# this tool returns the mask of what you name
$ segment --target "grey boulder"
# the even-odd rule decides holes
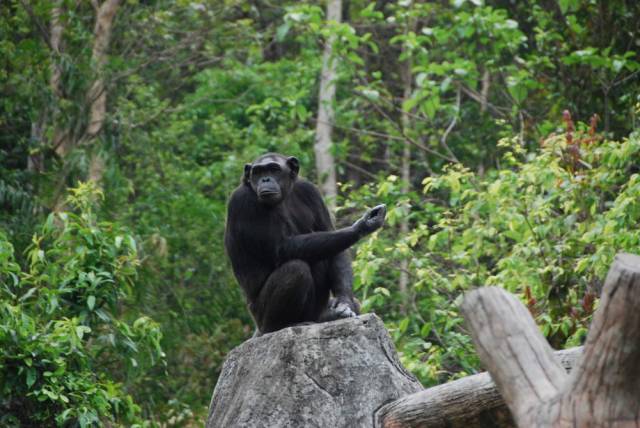
[[[384,404],[423,389],[420,383],[400,364],[392,342],[381,320],[372,313],[327,323],[292,327],[251,339],[236,348],[228,355],[212,397],[206,427],[312,427],[333,428],[373,427],[373,413]]]

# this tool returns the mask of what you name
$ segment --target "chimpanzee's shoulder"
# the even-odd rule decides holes
[[[255,192],[248,185],[244,184],[240,184],[231,194],[229,198],[229,204],[233,203],[244,202],[254,200],[258,200],[255,197]]]
[[[320,192],[318,188],[314,184],[309,181],[305,179],[300,178],[295,182],[294,189],[295,194],[301,194],[309,196],[320,197]]]
[[[244,184],[241,184],[233,191],[229,198],[227,206],[228,213],[228,217],[238,218],[251,217],[255,215],[257,210],[259,209],[256,195],[254,191],[248,186]]]

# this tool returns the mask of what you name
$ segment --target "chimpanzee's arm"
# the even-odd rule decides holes
[[[350,247],[366,234],[364,231],[360,230],[354,225],[335,231],[329,231],[315,232],[289,237],[284,240],[278,248],[278,260],[280,264],[293,259],[300,259],[311,262],[331,258],[337,255]]]
[[[353,299],[353,277],[351,256],[348,249],[339,253],[329,260],[329,281],[331,285],[331,290],[334,296],[339,298],[343,298],[350,301]],[[316,192],[315,196],[322,208],[316,211],[316,228],[319,230],[325,230],[329,231],[334,230],[333,222],[326,206],[323,202],[318,192]]]
[[[381,227],[384,221],[386,209],[382,204],[366,212],[364,216],[352,225],[338,230],[334,230],[328,211],[316,187],[302,180],[297,182],[294,191],[297,202],[303,204],[314,213],[314,232],[288,237],[276,246],[279,264],[294,259],[300,259],[310,262],[332,258],[349,248],[361,238],[371,233]]]
[[[246,295],[250,304],[255,302],[265,281],[273,269],[275,256],[274,252],[273,239],[268,239],[268,228],[261,220],[265,216],[259,210],[255,195],[247,186],[240,186],[232,195],[228,204],[228,210],[224,241],[226,251],[230,259],[234,273]]]

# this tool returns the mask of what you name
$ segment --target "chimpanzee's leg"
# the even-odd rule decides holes
[[[271,273],[261,291],[253,307],[255,317],[261,333],[271,332],[299,323],[307,321],[315,321],[314,317],[316,296],[314,280],[310,266],[306,262],[299,260],[291,260],[278,268]]]
[[[351,265],[351,259],[348,253],[345,251],[328,260],[327,277],[329,287],[334,296],[328,303],[325,309],[318,318],[320,322],[330,321],[338,319],[352,317],[359,314],[359,304],[355,298],[352,289],[353,275]]]

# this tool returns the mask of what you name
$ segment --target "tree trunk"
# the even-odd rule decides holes
[[[640,425],[640,306],[640,257],[628,254],[618,254],[607,277],[599,306],[595,314],[584,349],[584,356],[569,377],[555,359],[552,350],[540,332],[527,309],[516,297],[499,288],[492,287],[475,290],[466,296],[462,305],[462,310],[482,362],[486,366],[520,427],[628,427]]]
[[[106,115],[106,109],[107,95],[104,84],[103,74],[105,65],[107,61],[107,52],[111,36],[113,22],[121,0],[107,0],[96,10],[96,20],[94,28],[94,38],[92,52],[92,62],[95,71],[96,77],[87,95],[87,100],[90,107],[88,128],[86,132],[89,139],[93,138],[102,130]]]
[[[314,148],[319,185],[322,193],[326,198],[331,211],[335,210],[337,191],[335,161],[333,154],[331,153],[332,143],[331,137],[335,115],[334,107],[335,97],[335,81],[337,77],[337,65],[336,60],[333,56],[333,46],[336,36],[330,35],[325,43],[320,81],[318,115]],[[342,0],[329,0],[327,4],[327,21],[341,22]]]
[[[408,304],[411,298],[408,291],[408,279],[409,257],[403,257],[400,266],[399,289],[401,300],[401,312],[406,316]],[[410,190],[410,175],[411,147],[410,142],[404,140],[401,169],[402,187],[402,194],[407,195]],[[403,52],[406,56],[402,69],[403,85],[403,104],[410,99],[412,92],[412,64],[411,53],[406,51],[406,47],[403,45]],[[411,117],[409,113],[403,109],[401,119],[403,134],[407,135],[411,127]],[[400,223],[400,236],[405,237],[409,234],[409,227],[408,216],[404,215]],[[409,32],[410,23],[405,24],[405,35]]]
[[[83,132],[79,135],[71,129],[56,127],[54,134],[52,145],[57,155],[64,160],[71,151],[80,144],[87,144],[94,140],[102,130],[106,117],[107,92],[105,87],[104,70],[107,60],[107,54],[112,32],[113,23],[120,4],[122,0],[106,0],[101,4],[96,0],[91,1],[96,13],[94,28],[91,61],[94,79],[84,97],[87,107],[87,125]],[[59,59],[62,49],[62,37],[64,28],[61,21],[61,16],[63,9],[63,1],[58,1],[51,10],[51,18],[50,43],[52,49],[51,74],[49,82],[52,92],[56,96],[61,97],[64,92],[62,86],[62,74],[59,64]],[[97,150],[93,150],[90,159],[88,175],[90,179],[99,183],[102,179],[105,162],[104,158]],[[64,189],[56,189],[53,200],[54,210],[62,209],[64,204],[60,199]],[[65,178],[61,177],[59,186],[64,186]]]
[[[485,112],[487,108],[488,99],[491,80],[491,76],[489,71],[485,68],[481,81],[482,83],[480,97],[481,95],[481,112]]]
[[[67,129],[56,129],[53,145],[57,154],[63,159],[76,146],[82,141],[86,142],[94,139],[103,127],[106,116],[106,110],[107,94],[105,88],[103,73],[107,58],[107,52],[111,36],[113,22],[121,0],[106,0],[102,5],[94,4],[96,11],[96,19],[94,29],[91,63],[93,67],[95,78],[85,96],[88,107],[88,124],[82,137],[73,137],[71,130]],[[63,27],[60,21],[62,10],[61,1],[51,11],[51,31],[50,38],[53,58],[51,66],[50,87],[55,96],[60,96],[63,92],[60,86],[62,77],[58,62],[58,58],[61,53]]]
[[[61,73],[59,61],[59,58],[61,54],[61,48],[62,34],[64,29],[61,22],[60,17],[62,12],[63,2],[62,0],[57,0],[51,10],[50,37],[49,39],[52,57],[50,68],[50,75],[49,84],[54,95],[60,95],[60,87]]]
[[[60,60],[62,52],[62,36],[64,29],[61,21],[61,17],[63,10],[63,0],[57,0],[51,10],[50,37],[51,59],[49,85],[53,96],[58,98],[62,97],[61,83],[62,75]],[[69,132],[56,126],[53,135],[52,147],[57,154],[61,157],[66,156],[71,146]],[[46,118],[48,107],[45,107],[40,117]]]
[[[87,95],[87,100],[90,106],[89,119],[87,130],[84,138],[89,141],[95,139],[102,129],[106,118],[107,92],[105,87],[104,78],[104,68],[107,61],[107,52],[112,32],[113,22],[121,0],[106,0],[97,10],[95,27],[94,28],[94,40],[92,52],[92,63],[95,68],[96,78]],[[99,184],[102,180],[105,164],[105,160],[100,151],[94,148],[91,155],[89,169],[89,179]]]

